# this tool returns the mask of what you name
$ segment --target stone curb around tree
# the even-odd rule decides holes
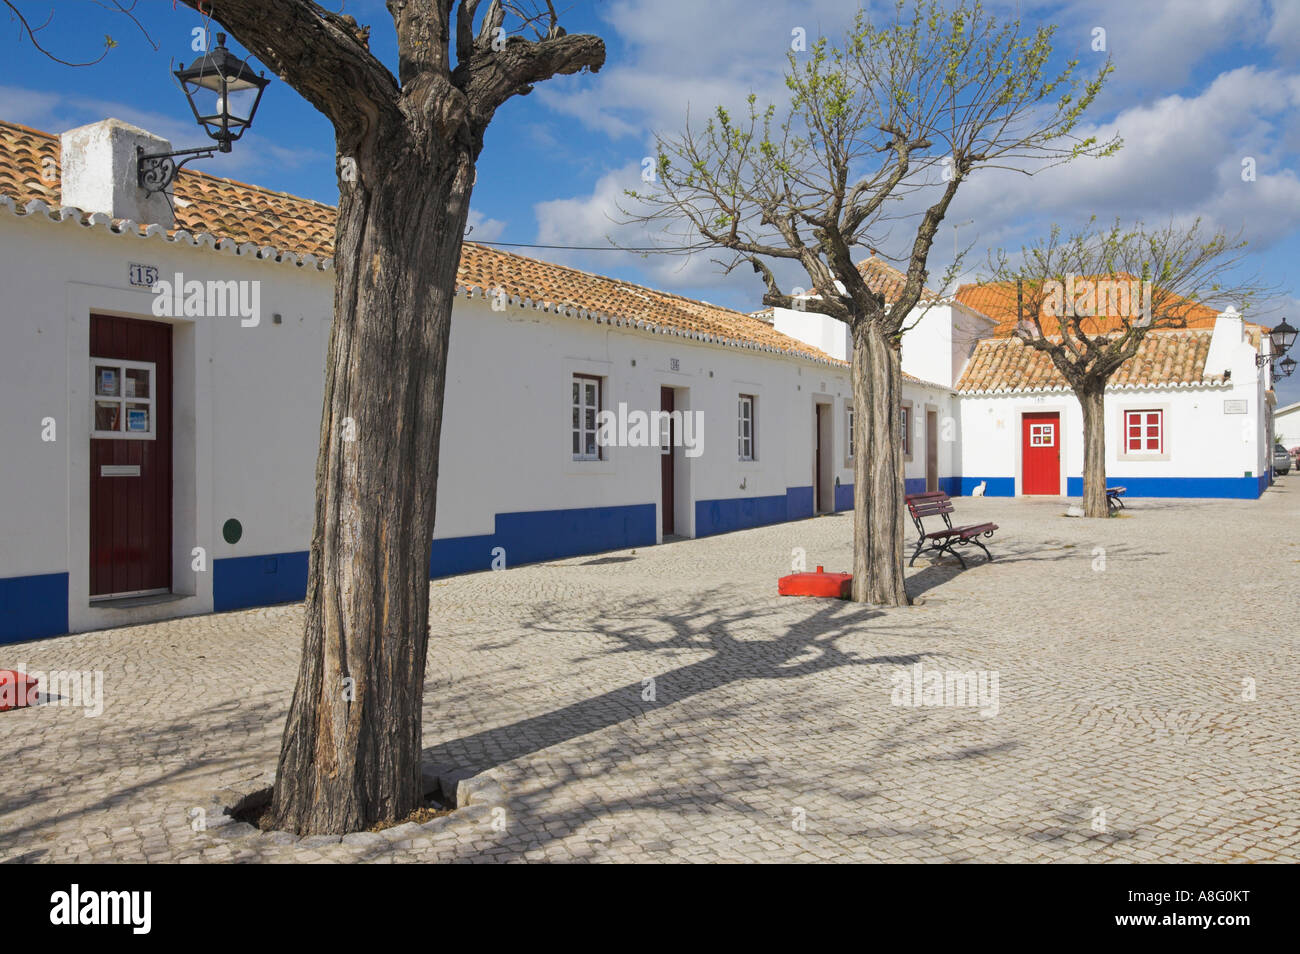
[[[283,831],[262,832],[250,823],[237,821],[236,814],[267,804],[271,798],[275,772],[268,772],[214,792],[208,804],[190,812],[190,819],[201,818],[204,826],[194,830],[198,833],[206,832],[221,841],[235,841],[257,836],[258,843],[279,846],[295,844],[305,848],[323,847],[342,843],[351,847],[379,847],[396,846],[440,832],[454,825],[480,823],[492,817],[495,810],[506,805],[509,797],[500,782],[486,774],[455,766],[424,763],[420,769],[425,795],[437,792],[452,809],[449,814],[423,823],[406,822],[378,832],[355,832],[344,835],[317,835],[299,836]]]

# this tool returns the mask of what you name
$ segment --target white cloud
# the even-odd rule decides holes
[[[1280,56],[1290,63],[1300,62],[1300,5],[1293,0],[1273,0],[1273,16],[1266,41],[1277,50]]]
[[[1046,236],[1053,222],[1067,228],[1083,227],[1094,214],[1100,223],[1144,221],[1151,226],[1202,220],[1203,230],[1225,229],[1231,236],[1242,230],[1254,257],[1293,236],[1300,218],[1300,178],[1296,172],[1290,117],[1300,105],[1300,75],[1246,67],[1223,73],[1196,94],[1167,96],[1127,108],[1110,121],[1081,131],[1104,138],[1119,131],[1126,143],[1116,155],[1103,159],[1083,159],[1028,176],[997,169],[980,170],[959,192],[930,255],[930,277],[935,284],[953,255],[953,223],[976,220],[959,231],[960,246],[976,241],[963,264],[963,280],[973,280],[986,271],[988,249],[1016,250]],[[881,247],[899,254],[910,242],[912,221],[902,221]],[[929,199],[924,193],[899,205],[905,211],[916,215]],[[1256,179],[1242,181],[1242,159],[1254,159]]]
[[[614,139],[633,137],[649,143],[653,132],[679,130],[689,107],[693,116],[709,115],[718,104],[736,108],[752,90],[762,100],[785,97],[782,77],[795,28],[805,29],[809,42],[824,31],[839,35],[850,21],[855,10],[841,0],[765,0],[760,12],[751,0],[711,0],[704,16],[700,0],[615,0],[601,14],[628,50],[625,60],[607,62],[597,81],[579,93],[541,86],[537,95],[550,107]]]
[[[504,233],[507,222],[502,220],[487,218],[479,211],[471,209],[468,216],[468,224],[470,230],[465,237],[470,240],[486,242],[499,239]]]
[[[116,118],[166,139],[174,149],[197,147],[211,142],[189,115],[179,118],[114,100],[77,96],[11,86],[0,86],[0,117],[55,134],[110,118]],[[269,169],[298,168],[309,164],[330,163],[333,157],[322,151],[298,147],[287,148],[251,129],[235,146],[232,152],[197,161],[189,167],[219,176],[259,182]]]

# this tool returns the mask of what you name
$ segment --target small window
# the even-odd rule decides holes
[[[854,413],[853,406],[846,407],[846,418],[847,438],[846,442],[847,450],[847,457],[852,458],[855,453]]]
[[[738,444],[739,460],[744,461],[755,461],[755,401],[754,396],[741,394],[738,400]]]
[[[602,459],[602,449],[597,442],[598,428],[598,415],[601,409],[602,395],[602,378],[574,373],[571,384],[571,447],[573,459],[597,461]]]
[[[1055,423],[1050,423],[1030,424],[1030,446],[1049,448],[1055,446]]]
[[[905,456],[910,457],[912,453],[911,439],[912,439],[912,406],[903,406],[901,409],[901,433],[903,452]]]
[[[156,439],[157,427],[155,417],[156,364],[147,362],[136,362],[113,359],[91,358],[93,403],[92,414],[92,437],[104,439]]]
[[[1163,453],[1163,411],[1158,410],[1125,411],[1125,445],[1126,453]]]

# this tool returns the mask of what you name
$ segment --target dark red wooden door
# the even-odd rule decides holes
[[[1059,412],[1024,414],[1022,418],[1022,494],[1060,495],[1060,451]]]
[[[92,423],[90,446],[90,596],[171,590],[172,487],[172,330],[169,324],[97,315],[91,317],[90,356]]]
[[[661,441],[665,436],[668,441],[667,447],[661,446],[661,488],[662,492],[661,511],[662,532],[665,537],[675,533],[674,512],[675,502],[674,479],[674,453],[675,429],[670,417],[667,430],[661,433]],[[674,411],[674,390],[668,387],[661,387],[661,410],[667,412]]]

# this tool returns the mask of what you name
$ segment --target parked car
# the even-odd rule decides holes
[[[1289,473],[1292,463],[1290,454],[1284,446],[1280,444],[1275,444],[1273,450],[1272,468],[1275,475],[1285,475]]]

